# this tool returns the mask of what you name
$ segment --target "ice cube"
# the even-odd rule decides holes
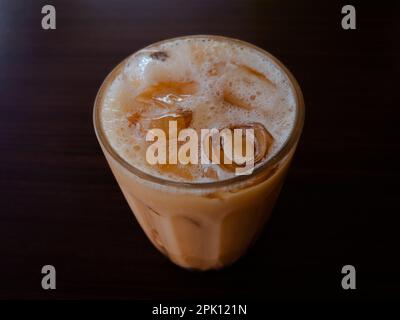
[[[247,66],[241,65],[233,65],[233,67],[223,75],[224,84],[223,87],[223,99],[228,103],[237,107],[249,110],[253,109],[257,98],[261,92],[267,96],[271,95],[275,92],[276,88],[275,84],[270,81],[265,75]]]
[[[233,141],[233,148],[235,148],[235,145],[242,144],[242,154],[246,149],[246,129],[254,129],[254,164],[259,163],[267,154],[274,140],[272,136],[268,131],[262,124],[258,123],[246,123],[248,124],[234,125],[228,128],[232,133],[232,137],[234,137],[234,129],[242,129],[242,137],[241,141]],[[225,169],[229,171],[234,171],[236,168],[245,166],[245,164],[239,164],[234,161],[234,159],[231,159],[231,163],[227,163],[229,159],[225,159],[224,144],[222,138],[220,141],[220,166]],[[212,156],[211,152],[218,152],[218,147],[216,149],[214,144],[210,149],[205,151],[211,162],[212,160],[211,156]]]
[[[188,110],[177,110],[176,112],[163,114],[159,116],[145,119],[145,122],[147,122],[147,128],[152,129],[156,128],[163,130],[166,134],[167,140],[169,136],[168,134],[169,128],[169,121],[177,121],[177,133],[182,130],[189,127],[192,120],[192,111]]]
[[[156,102],[158,105],[163,106],[173,105],[196,93],[197,89],[197,83],[193,81],[187,82],[183,82],[169,81],[167,82],[160,82],[154,85],[148,87],[142,92],[136,96],[136,101],[144,103],[149,103]]]
[[[190,164],[182,164],[178,162],[177,164],[158,164],[156,165],[159,172],[164,175],[168,174],[179,177],[186,181],[192,181],[194,178],[192,171],[194,165]]]

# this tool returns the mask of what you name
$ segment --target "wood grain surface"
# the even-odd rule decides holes
[[[342,1],[244,1],[230,0],[174,1],[19,1],[1,0],[0,8],[0,299],[106,299],[172,299],[229,298],[244,299],[329,298],[346,299],[400,297],[399,228],[400,223],[399,170],[400,141],[399,56],[399,5],[394,2],[352,2],[357,11],[357,30],[341,29]],[[107,164],[96,139],[92,123],[92,107],[97,90],[107,74],[117,63],[136,50],[158,40],[188,34],[215,34],[235,37],[255,44],[277,56],[293,73],[302,87],[306,103],[306,118],[304,130],[294,161],[272,216],[256,245],[238,263],[221,271],[201,273],[183,270],[168,261],[150,243],[134,218]],[[55,5],[57,12],[57,30],[41,30],[41,7],[46,4]],[[341,289],[341,267],[347,264],[355,265],[357,272],[357,291]],[[55,265],[57,272],[57,290],[41,289],[41,267],[47,264]]]

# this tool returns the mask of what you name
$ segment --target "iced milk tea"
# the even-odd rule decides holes
[[[105,80],[97,96],[94,112],[95,129],[101,146],[115,177],[137,220],[154,246],[174,262],[183,267],[203,270],[220,268],[237,260],[256,238],[263,225],[270,215],[298,141],[302,128],[304,112],[303,100],[299,86],[286,68],[275,58],[263,50],[242,41],[216,36],[190,36],[163,41],[149,46],[133,54],[117,66]],[[170,121],[175,121],[177,131],[190,128],[199,133],[205,128],[229,129],[250,128],[254,131],[254,169],[250,175],[237,175],[235,169],[241,165],[235,162],[227,163],[149,164],[145,155],[151,142],[145,140],[148,131],[155,128],[165,130],[168,141],[176,138],[167,135]]]

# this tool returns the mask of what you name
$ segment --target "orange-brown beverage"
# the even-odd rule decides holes
[[[266,52],[250,44],[238,40],[216,36],[187,36],[155,43],[133,54],[118,65],[108,76],[99,90],[94,109],[94,121],[97,137],[109,164],[134,214],[147,236],[158,249],[175,263],[183,267],[203,270],[220,268],[237,260],[246,250],[253,241],[270,215],[301,133],[304,116],[303,98],[298,84],[286,68],[275,58]],[[178,163],[150,164],[147,155],[151,142],[145,140],[150,129],[163,129],[166,133],[167,142],[176,141],[178,148],[184,144],[168,131],[170,121],[175,121],[177,132],[190,128],[200,136],[203,129],[222,129],[251,128],[254,133],[254,168],[251,174],[238,175],[236,169],[242,165],[234,161],[229,164],[204,162],[184,164]]]

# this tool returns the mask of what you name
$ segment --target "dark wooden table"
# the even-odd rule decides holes
[[[354,3],[357,11],[357,30],[341,29],[341,9],[345,2],[323,1],[233,1],[223,0],[177,1],[2,1],[0,5],[0,174],[0,298],[50,299],[55,298],[122,298],[137,299],[210,298],[343,298],[400,297],[399,231],[400,227],[399,166],[400,143],[399,56],[399,6],[392,2]],[[173,265],[153,248],[136,222],[109,169],[98,144],[92,127],[92,106],[97,91],[105,76],[119,61],[140,48],[158,40],[188,34],[216,34],[236,37],[255,44],[269,51],[283,61],[297,78],[304,92],[306,104],[306,121],[303,135],[292,167],[272,217],[256,245],[236,264],[224,270],[202,273],[185,271]],[[41,30],[41,7],[46,4],[55,5],[57,12],[57,30]],[[57,272],[57,290],[41,289],[41,267],[47,264],[55,265]],[[355,265],[357,272],[357,290],[341,289],[341,267],[347,264]]]

